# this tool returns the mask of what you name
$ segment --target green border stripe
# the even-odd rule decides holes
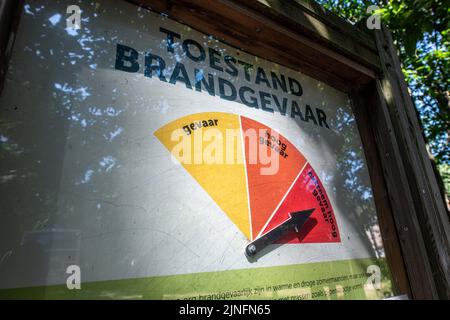
[[[166,276],[162,276],[81,283],[81,290],[68,290],[65,284],[59,285],[6,289],[0,290],[0,299],[311,299],[377,299],[393,295],[391,278],[385,259],[358,259],[283,266],[233,270]],[[377,290],[364,285],[368,280],[367,267],[374,264],[381,268],[381,289]]]

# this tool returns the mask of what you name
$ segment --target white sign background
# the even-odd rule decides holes
[[[4,121],[1,130],[2,144],[15,152],[4,152],[0,226],[0,288],[66,283],[65,265],[80,264],[83,282],[93,281],[306,263],[383,256],[367,168],[358,132],[347,95],[303,74],[235,49],[170,19],[122,1],[98,1],[93,5],[83,1],[81,29],[75,31],[66,29],[65,14],[68,1],[26,1],[13,52],[11,66],[0,102]],[[246,116],[279,131],[301,151],[319,175],[333,206],[341,237],[342,243],[283,245],[251,264],[243,255],[248,241],[217,205],[182,166],[174,164],[169,153],[152,132],[171,121],[187,115],[207,111],[227,112]],[[166,51],[165,35],[159,31],[160,26],[179,33],[182,40],[188,38],[250,63],[297,79],[303,86],[303,95],[298,100],[300,106],[320,107],[327,115],[328,129],[280,115],[275,108],[274,114],[185,88],[184,83],[170,84],[143,75],[143,52],[149,51],[163,57],[169,66],[179,59],[186,67],[189,75],[193,77],[195,67],[217,74],[239,86],[246,85],[257,90],[272,91],[209,68],[208,63],[195,64],[182,54],[171,54]],[[139,50],[141,68],[138,73],[127,73],[114,68],[117,42]],[[295,98],[277,90],[277,96]]]

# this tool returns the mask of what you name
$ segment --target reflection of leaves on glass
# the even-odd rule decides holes
[[[114,143],[124,132],[124,128],[120,126],[118,120],[125,107],[114,103],[121,94],[115,87],[109,92],[95,90],[87,80],[102,69],[109,69],[113,63],[108,45],[113,46],[117,40],[116,30],[112,29],[105,34],[91,31],[91,25],[98,16],[97,11],[85,10],[82,16],[82,29],[74,32],[65,28],[65,19],[59,12],[65,12],[52,4],[51,9],[45,5],[37,5],[31,1],[24,4],[24,15],[20,23],[31,33],[25,46],[14,48],[22,51],[27,57],[22,64],[12,61],[7,79],[22,78],[23,105],[15,106],[2,104],[2,116],[0,124],[0,150],[2,194],[14,194],[11,190],[17,190],[16,194],[19,204],[15,201],[6,201],[0,210],[4,214],[17,214],[36,219],[30,210],[41,211],[44,215],[43,223],[54,212],[59,178],[58,166],[47,149],[42,147],[40,141],[47,141],[47,135],[54,135],[53,148],[65,146],[68,152],[94,146],[96,137],[100,136],[107,142]],[[110,174],[118,165],[118,157],[106,150],[103,154],[96,154],[85,168],[80,168],[79,178],[74,178],[74,183],[91,184],[96,174]],[[48,101],[44,106],[37,100],[27,99],[26,94],[34,90],[41,91],[44,95],[51,91],[51,97],[42,96],[42,101]],[[66,134],[75,126],[87,133],[78,140]],[[94,102],[100,95],[110,95],[111,105],[100,105]],[[146,11],[138,8],[140,18],[144,18]],[[109,61],[111,65],[99,65],[98,61]],[[52,205],[53,209],[41,205],[47,201]],[[34,75],[42,75],[41,81],[36,82]],[[50,175],[54,177],[54,183],[48,183]],[[36,136],[34,132],[42,132],[43,137]],[[33,207],[31,204],[36,202],[42,203]],[[64,150],[58,153],[63,156]],[[41,223],[32,227],[38,228]],[[46,80],[49,76],[51,83]]]
[[[355,147],[355,139],[359,140],[359,136],[356,134],[355,129],[349,131],[349,126],[356,126],[354,116],[342,108],[338,108],[336,113],[335,126],[336,130],[342,137],[342,148],[337,155],[337,168],[336,172],[345,180],[344,185],[347,190],[346,192],[338,193],[341,200],[345,202],[348,207],[354,207],[354,211],[348,213],[357,225],[362,225],[366,234],[361,234],[362,239],[368,237],[377,257],[384,256],[384,251],[378,226],[377,217],[374,206],[372,190],[370,185],[370,181],[364,181],[360,178],[365,176],[361,174],[363,170],[367,170],[364,164],[364,153],[362,147]]]
[[[75,182],[75,185],[84,184],[85,184],[89,183],[95,174],[100,174],[109,172],[116,166],[117,160],[117,159],[112,156],[104,156],[95,166],[96,170],[90,168],[85,171],[84,174],[79,182]]]
[[[116,21],[107,21],[109,15],[102,15],[102,28],[91,28],[104,10],[118,11],[115,7],[103,8],[97,3],[87,4],[82,16],[82,30],[65,29],[65,19],[57,12],[64,12],[64,5],[53,1],[50,9],[27,1],[21,23],[28,31],[26,46],[13,48],[21,52],[22,61],[12,61],[7,80],[12,86],[11,96],[1,97],[5,101],[14,101],[15,105],[2,104],[0,126],[0,194],[7,194],[9,199],[2,198],[0,208],[0,225],[6,225],[12,215],[20,218],[13,237],[0,241],[0,255],[20,243],[21,232],[64,225],[77,226],[83,223],[83,215],[95,215],[96,221],[82,230],[91,236],[110,232],[111,215],[120,214],[125,210],[135,209],[147,217],[153,209],[140,205],[117,202],[122,192],[132,194],[143,186],[137,185],[123,192],[121,182],[130,179],[127,175],[135,163],[149,161],[148,150],[142,151],[141,143],[150,141],[151,133],[146,131],[143,137],[130,136],[130,128],[139,123],[142,110],[158,117],[174,110],[164,92],[150,97],[140,93],[138,86],[144,78],[147,86],[159,79],[145,77],[142,72],[124,77],[118,73],[111,76],[114,65],[116,43],[124,39],[118,37],[119,31]],[[365,170],[362,149],[354,147],[359,138],[355,133],[353,116],[343,108],[338,110],[332,126],[337,136],[342,136],[342,144],[334,147],[324,138],[321,128],[313,127],[310,133],[319,148],[337,154],[337,166],[333,172],[319,172],[323,182],[335,187],[334,192],[338,208],[355,208],[348,212],[342,212],[369,248],[373,248],[378,256],[383,254],[376,240],[376,222],[369,181],[360,180]],[[126,32],[132,32],[130,46],[135,38],[140,39],[150,31],[148,26],[138,20],[146,17],[148,11],[136,6],[138,18],[132,19]],[[187,59],[179,42],[173,42],[175,54],[167,56],[165,76],[169,77],[177,62]],[[157,46],[166,51],[166,39],[158,43],[144,44],[147,51]],[[213,45],[218,40],[205,35],[202,42],[205,47]],[[154,188],[155,177],[149,177],[145,187]],[[127,171],[119,169],[125,156],[127,160]],[[159,172],[157,178],[179,179]],[[133,148],[133,157],[127,156],[129,148]],[[316,90],[323,91],[325,86],[318,84]],[[302,144],[304,137],[299,136],[297,143]],[[173,198],[166,194],[168,203]],[[120,243],[120,237],[112,240]],[[118,89],[126,85],[127,90]]]

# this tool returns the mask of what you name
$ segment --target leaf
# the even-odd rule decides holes
[[[404,47],[407,55],[414,55],[418,38],[417,34],[415,33],[407,33],[404,40]]]

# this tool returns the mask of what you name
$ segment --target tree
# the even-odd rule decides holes
[[[373,4],[380,8],[376,13],[380,14],[383,23],[390,29],[402,63],[402,68],[412,97],[422,125],[424,137],[439,168],[447,168],[450,164],[450,54],[448,50],[450,46],[450,0],[316,0],[325,8],[354,23],[366,19],[371,13],[367,13],[367,8]],[[447,183],[447,194],[450,193],[449,187]],[[446,174],[441,170],[441,176]]]

